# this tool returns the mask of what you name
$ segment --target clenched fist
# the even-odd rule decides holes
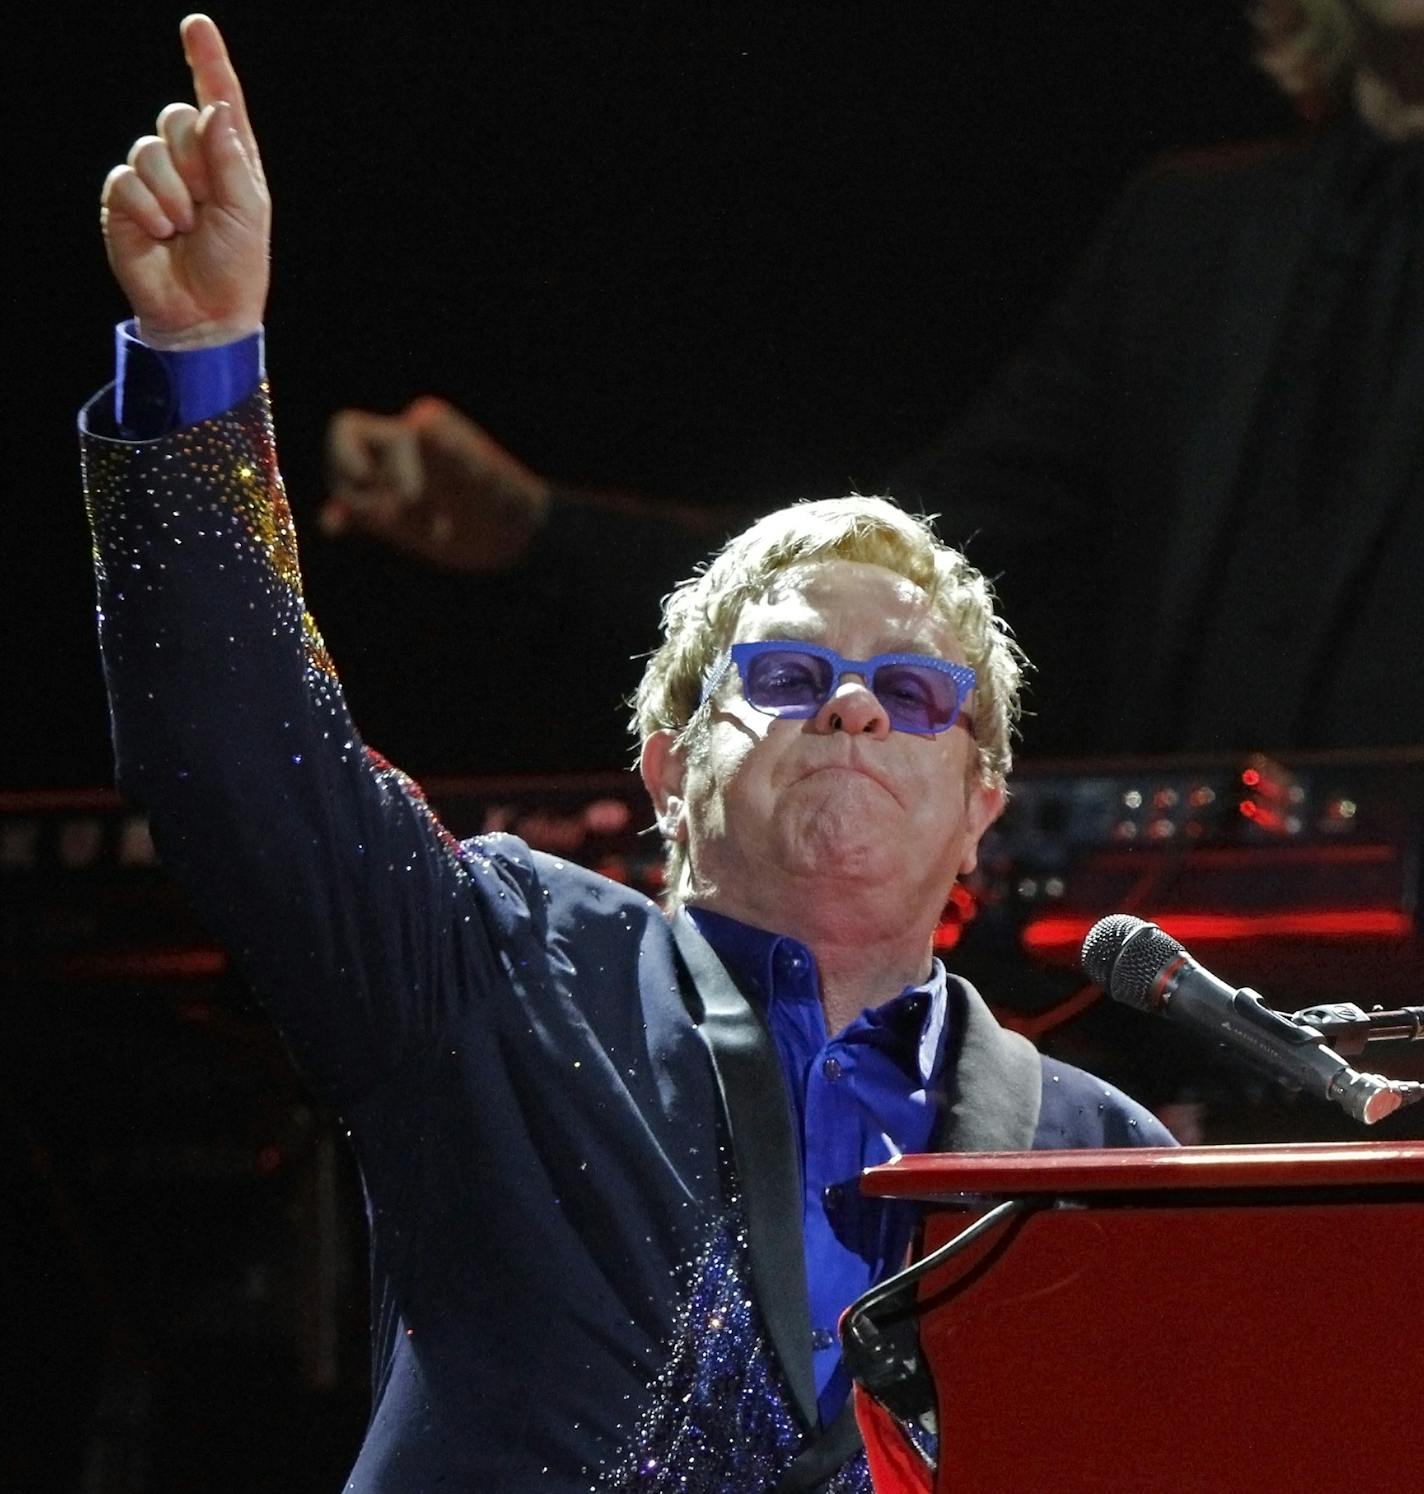
[[[364,532],[409,555],[446,568],[476,572],[501,570],[514,564],[525,554],[547,516],[551,485],[493,439],[487,432],[445,401],[426,396],[393,417],[360,410],[342,410],[332,418],[327,432],[328,500],[320,518],[327,533]]]

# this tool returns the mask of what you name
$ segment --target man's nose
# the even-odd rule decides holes
[[[844,677],[814,718],[815,729],[828,732],[843,731],[852,734],[864,734],[878,740],[888,736],[891,728],[887,712],[877,697],[862,680],[853,675]]]

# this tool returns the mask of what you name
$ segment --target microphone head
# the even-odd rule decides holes
[[[1113,999],[1146,1010],[1157,1010],[1159,1004],[1153,995],[1154,983],[1165,967],[1183,951],[1180,944],[1156,925],[1129,914],[1112,914],[1102,919],[1089,931],[1082,949],[1082,966],[1089,978],[1106,989]]]
[[[1091,981],[1105,988],[1109,985],[1111,973],[1123,945],[1132,934],[1147,926],[1144,920],[1133,915],[1118,913],[1103,917],[1090,929],[1083,943],[1081,954],[1081,966]]]

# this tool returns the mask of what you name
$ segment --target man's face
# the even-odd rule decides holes
[[[744,700],[735,670],[728,671],[711,709],[711,718],[701,741],[678,753],[655,753],[648,784],[666,818],[670,812],[687,843],[695,900],[768,926],[776,900],[798,886],[809,896],[872,888],[937,910],[957,874],[972,868],[979,838],[1001,808],[1002,794],[976,783],[974,739],[960,725],[934,736],[891,730],[885,711],[863,680],[848,675],[813,718],[780,720],[758,711]],[[927,595],[909,580],[876,565],[833,559],[800,564],[781,573],[765,594],[742,609],[733,642],[787,638],[815,642],[856,660],[890,652],[923,653],[963,663],[963,652],[947,625],[933,616]],[[973,694],[964,709],[973,714]]]

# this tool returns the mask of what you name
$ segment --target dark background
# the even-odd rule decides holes
[[[276,206],[268,353],[286,472],[303,537],[309,594],[368,740],[418,775],[602,767],[621,762],[616,702],[635,674],[608,683],[606,721],[506,709],[481,664],[519,641],[518,583],[477,583],[421,571],[361,543],[327,543],[314,532],[325,420],[346,403],[391,409],[432,390],[468,409],[533,465],[568,480],[740,505],[869,486],[935,432],[1036,318],[1125,178],[1162,152],[1288,129],[1290,113],[1248,62],[1248,31],[1236,0],[1050,6],[1028,0],[900,0],[760,6],[508,3],[339,7],[263,0],[218,11],[247,91]],[[5,1487],[127,1494],[135,1490],[336,1489],[359,1436],[364,1400],[358,1194],[331,1147],[334,1119],[310,1108],[243,993],[225,978],[149,989],[96,977],[87,984],[14,985],[5,998],[4,1185],[21,1241],[0,1258],[7,1288]],[[109,762],[73,427],[75,407],[110,376],[111,324],[125,312],[104,265],[95,219],[101,179],[170,98],[188,96],[173,8],[66,4],[27,12],[6,28],[12,82],[7,338],[12,357],[6,453],[11,521],[4,553],[6,732],[0,791],[105,785]],[[313,1348],[311,1296],[338,1293],[324,1310],[336,1341]],[[311,1260],[315,1239],[340,1259]]]
[[[1161,152],[1289,128],[1290,113],[1249,62],[1249,33],[1237,0],[1103,0],[1067,11],[1019,0],[739,6],[516,3],[340,7],[264,0],[218,12],[248,93],[276,206],[269,354],[285,468],[300,526],[321,497],[320,441],[327,416],[345,403],[392,410],[425,390],[453,399],[535,466],[565,480],[717,501],[765,504],[870,485],[931,437],[1035,319],[1123,180]],[[72,426],[74,408],[111,374],[110,326],[125,310],[103,262],[94,209],[103,175],[169,99],[189,96],[175,29],[179,11],[149,4],[31,10],[10,28],[10,56],[28,105],[15,114],[8,342],[18,356],[6,448],[13,518],[4,561],[8,720],[0,786],[46,787],[107,782],[109,766]],[[414,773],[598,767],[623,760],[616,701],[636,672],[608,685],[608,716],[584,724],[522,712],[513,739],[480,696],[480,660],[519,627],[508,590],[419,571],[361,544],[325,542],[307,522],[303,555],[312,601],[368,739]]]

